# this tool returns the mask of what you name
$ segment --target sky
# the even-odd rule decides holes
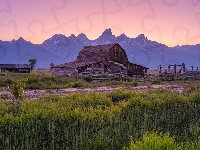
[[[93,40],[99,37],[105,29],[111,28],[113,35],[117,36],[123,33],[129,37],[134,38],[140,34],[144,34],[150,40],[165,44],[169,46],[184,45],[194,45],[200,43],[200,0],[0,0],[0,40],[7,41],[21,37],[35,44],[40,44],[45,40],[56,34],[62,34],[68,36],[72,34],[79,35],[77,34],[84,33],[89,39]]]

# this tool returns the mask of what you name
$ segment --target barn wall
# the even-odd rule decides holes
[[[125,65],[126,66],[127,66],[128,60],[126,53],[120,46],[116,45],[114,47],[110,49],[108,55],[109,53],[109,57],[108,60],[111,61],[115,61]]]
[[[52,68],[52,75],[60,76],[64,76],[73,74],[75,72],[73,68]]]
[[[20,73],[30,73],[30,68],[1,68],[1,70],[0,68],[1,72],[7,72]]]
[[[131,75],[132,74],[139,75],[143,75],[144,73],[144,68],[141,66],[136,65],[131,63],[129,63],[128,70],[129,74]]]

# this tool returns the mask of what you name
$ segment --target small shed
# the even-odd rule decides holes
[[[7,72],[22,73],[30,73],[31,68],[30,67],[28,64],[0,64],[0,71],[3,72]]]

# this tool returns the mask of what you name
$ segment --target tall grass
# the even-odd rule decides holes
[[[113,104],[113,97],[116,91],[107,94],[91,93],[83,95],[74,93],[63,97],[54,96],[50,97],[46,97],[36,101],[23,100],[20,104],[17,113],[9,102],[0,101],[0,149],[59,149],[68,149],[72,150],[75,149],[79,150],[84,149],[110,149],[121,149],[130,145],[131,138],[135,144],[136,141],[140,141],[145,133],[151,131],[157,132],[168,133],[173,137],[173,141],[181,147],[185,146],[189,148],[192,147],[198,148],[198,144],[191,142],[198,141],[199,132],[200,108],[200,93],[196,93],[186,96],[175,93],[171,93],[166,90],[158,89],[143,93],[139,93],[128,91],[120,91],[119,98]],[[171,141],[170,137],[163,136],[162,138],[155,136],[153,137],[161,141],[166,139],[168,143]]]
[[[26,87],[26,89],[52,89],[71,88],[91,87],[110,86],[114,87],[121,86],[137,86],[138,84],[135,80],[135,79],[128,77],[106,77],[105,75],[105,78],[110,78],[110,80],[107,80],[93,81],[91,77],[87,76],[76,76],[68,77],[64,76],[60,77],[55,76],[51,76],[49,71],[34,71],[29,74],[11,73],[0,73],[0,88],[9,86],[15,81],[24,79],[25,77],[28,78],[28,83]]]

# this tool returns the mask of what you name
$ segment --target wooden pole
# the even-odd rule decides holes
[[[159,73],[161,73],[161,69],[162,69],[161,65],[159,65]]]
[[[176,74],[176,63],[174,66],[174,74]]]
[[[168,70],[170,73],[170,65],[169,63]]]
[[[185,69],[185,65],[186,64],[182,63],[183,68],[183,72],[185,72],[186,68]]]

